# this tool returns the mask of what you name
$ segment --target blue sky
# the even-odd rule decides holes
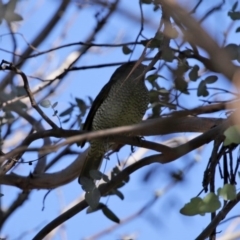
[[[195,238],[208,223],[211,215],[190,217],[181,216],[179,209],[193,197],[201,191],[202,175],[210,155],[211,143],[197,152],[193,152],[174,162],[163,166],[156,164],[146,167],[132,174],[130,182],[122,190],[125,197],[124,202],[115,196],[108,198],[103,198],[102,202],[107,204],[117,215],[120,219],[124,219],[136,212],[154,197],[156,191],[162,190],[172,181],[169,177],[169,171],[181,169],[197,158],[199,160],[186,175],[185,181],[176,185],[159,198],[149,210],[134,220],[117,228],[102,238],[108,240],[118,240],[125,234],[136,234],[138,240],[153,239],[165,239],[169,240],[180,239],[191,240]],[[44,212],[42,211],[43,201],[46,190],[34,190],[27,201],[12,216],[2,229],[1,236],[9,236],[9,239],[17,239],[22,233],[27,232],[23,239],[30,239],[47,223],[60,214],[62,210],[83,194],[76,180],[64,186],[52,190],[46,199]],[[93,98],[97,95],[101,88],[109,79],[116,67],[94,69],[70,72],[58,90],[48,99],[53,103],[58,102],[57,108],[60,113],[68,107],[70,102],[76,97],[87,100],[89,95]],[[73,42],[84,41],[96,24],[95,13],[102,8],[92,5],[88,5],[81,10],[77,9],[73,3],[63,18],[51,34],[37,49],[41,51],[64,44]],[[122,0],[119,6],[120,11],[112,16],[104,29],[95,39],[95,43],[110,43],[134,41],[140,29],[139,21],[135,20],[139,13],[138,1]],[[35,1],[29,0],[20,2],[18,12],[26,19],[21,23],[17,23],[17,32],[22,33],[29,43],[49,19],[59,4],[58,1]],[[82,239],[98,232],[114,224],[99,212],[87,215],[84,211],[65,222],[53,239]],[[28,75],[35,75],[36,71],[45,79],[62,63],[71,52],[78,49],[78,45],[59,50],[51,54],[31,59],[24,66],[22,70]],[[75,66],[84,66],[123,61],[127,61],[129,56],[123,54],[121,48],[93,48],[77,62]],[[210,18],[203,23],[210,33],[221,44],[223,40],[223,32],[231,22],[226,13],[232,5],[227,3],[221,12]],[[151,4],[143,7],[145,17],[149,22],[146,26],[143,33],[148,38],[153,37],[159,23],[160,12],[153,12]],[[2,202],[3,206],[7,207],[21,191],[14,187],[2,186],[1,191],[4,195]],[[192,92],[190,96],[183,96],[180,103],[187,107],[193,107],[203,103],[196,98],[196,92]],[[65,158],[48,172],[61,170],[74,160],[74,157]],[[1,48],[12,50],[11,36],[5,35],[0,38]],[[16,168],[14,172],[27,176],[34,168],[26,164]],[[143,181],[143,175],[151,168],[158,169],[149,184]],[[176,136],[188,137],[195,136],[195,134],[187,134],[160,136],[156,140],[164,141]],[[20,35],[16,35],[19,53],[26,47],[26,43]],[[118,155],[119,159],[124,159],[130,152],[129,147],[125,147]],[[196,16],[199,18],[210,7],[203,3]],[[221,77],[216,86],[230,89],[226,80]],[[137,47],[131,59],[137,59],[143,51],[143,47]],[[117,164],[116,156],[112,156],[107,165],[107,170]],[[227,43],[238,43],[236,36],[231,30]],[[169,89],[172,85],[171,78],[167,81],[162,79],[161,86]],[[188,2],[187,8],[191,9],[197,1],[181,1],[183,5]],[[12,56],[1,51],[1,58],[10,61]],[[0,26],[1,34],[9,33],[5,23]],[[30,83],[32,88],[42,83],[31,78]],[[29,160],[38,158],[36,154],[26,154],[25,158]],[[52,115],[52,109],[43,109],[48,116]],[[232,211],[232,215],[236,215],[240,210],[238,206]],[[35,97],[39,100],[43,98],[44,93],[40,93]],[[15,78],[16,83],[22,84],[20,78]],[[219,227],[219,231],[224,230],[227,224]],[[215,117],[224,117],[224,114],[217,113]],[[160,74],[168,77],[165,69]],[[222,181],[217,181],[217,186],[222,186]],[[63,128],[68,128],[70,124],[63,124]],[[198,86],[192,83],[191,88]],[[1,71],[0,78],[5,75]],[[34,144],[39,147],[40,142]],[[61,37],[65,32],[67,36]],[[33,111],[34,116],[38,115]]]

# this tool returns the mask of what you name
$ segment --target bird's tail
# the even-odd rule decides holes
[[[90,172],[92,170],[98,170],[100,167],[105,153],[104,149],[104,145],[98,141],[96,143],[95,141],[91,143],[91,146],[87,156],[83,164],[78,180],[78,181],[81,186],[81,178],[84,177],[91,179]]]

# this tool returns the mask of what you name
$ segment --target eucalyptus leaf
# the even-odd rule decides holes
[[[102,211],[105,216],[109,219],[113,221],[113,222],[120,223],[120,219],[106,206],[102,208]]]
[[[92,190],[85,193],[85,199],[87,203],[88,203],[91,208],[92,209],[96,209],[98,206],[101,196],[99,190],[96,188],[92,189]]]
[[[40,102],[40,106],[45,107],[43,108],[47,108],[51,107],[51,103],[50,100],[46,99],[45,99]]]

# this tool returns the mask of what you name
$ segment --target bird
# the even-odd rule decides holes
[[[138,62],[127,62],[116,69],[109,81],[101,90],[93,102],[84,124],[82,130],[87,131],[103,130],[105,129],[140,123],[147,109],[149,102],[149,92],[144,82],[147,69],[148,66]],[[90,172],[92,170],[98,170],[100,167],[105,154],[107,152],[111,149],[111,144],[106,139],[100,139],[90,140],[90,148],[82,167],[78,180],[78,181],[81,186],[81,180],[83,177],[91,179]],[[81,143],[81,147],[85,146],[85,141]],[[149,70],[156,69],[153,68]]]

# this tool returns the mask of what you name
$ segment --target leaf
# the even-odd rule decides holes
[[[228,12],[228,16],[233,20],[239,20],[240,18],[240,12],[239,11],[237,12]]]
[[[166,80],[168,80],[162,75],[157,74],[153,74],[151,75],[147,75],[149,76],[145,79],[147,80],[151,83],[156,82],[154,81],[158,78],[162,78]]]
[[[110,181],[108,176],[104,174],[102,174],[102,178],[104,182],[109,182]]]
[[[95,212],[102,209],[105,205],[100,202],[99,202],[98,206],[94,209],[93,210],[90,206],[88,207],[86,212],[87,214]]]
[[[60,122],[65,123],[70,122],[68,121],[72,118],[68,118],[63,121]]]
[[[206,87],[206,83],[203,79],[198,86],[197,93],[198,98],[200,96],[201,96],[205,97],[209,95],[209,93]]]
[[[102,211],[105,216],[109,219],[113,221],[113,222],[120,223],[120,219],[106,206],[102,208]]]
[[[17,95],[18,96],[23,96],[27,94],[27,93],[24,87],[22,86],[18,86],[16,87]]]
[[[226,146],[227,146],[233,143],[235,144],[239,144],[240,143],[240,139],[239,128],[240,126],[236,125],[232,126],[231,126],[224,131],[225,140],[224,141],[223,145]]]
[[[98,170],[90,170],[89,174],[90,174],[91,177],[95,180],[100,180],[101,179],[103,174]]]
[[[177,77],[174,82],[175,84],[175,88],[181,92],[185,94],[189,94],[187,88],[188,88],[188,84],[183,77]]]
[[[187,60],[185,58],[183,59],[179,59],[178,62],[178,70],[177,68],[178,74],[182,74],[181,75],[186,72],[190,69],[190,67]]]
[[[6,119],[11,120],[15,119],[15,118],[11,111],[5,111],[4,119],[5,117]]]
[[[51,106],[51,102],[47,99],[45,99],[40,102],[40,106],[44,107],[45,108],[49,108]]]
[[[122,48],[123,53],[126,55],[130,54],[132,51],[127,45],[124,45]]]
[[[86,112],[87,108],[86,104],[83,100],[79,98],[75,98],[75,100],[82,115],[84,116]]]
[[[157,31],[154,37],[154,39],[159,40],[162,42],[164,38],[164,33],[161,31]]]
[[[217,76],[213,75],[211,76],[209,76],[204,80],[206,84],[211,84],[216,82],[218,78]]]
[[[234,44],[229,44],[223,48],[227,51],[227,52],[231,59],[232,60],[236,60],[238,56],[238,47],[239,49],[238,45]]]
[[[174,52],[169,48],[164,48],[162,52],[162,59],[166,61],[167,62],[172,62],[174,59]]]
[[[64,111],[59,115],[61,117],[71,114],[74,108],[73,107],[72,105],[71,107],[70,107]]]
[[[93,210],[97,208],[98,207],[101,196],[99,190],[96,188],[95,188],[90,191],[85,193],[85,199],[86,201]]]
[[[93,189],[97,187],[95,185],[93,181],[93,180],[86,177],[81,177],[80,183],[82,187],[83,190],[87,192],[88,190],[88,192],[93,190]]]
[[[236,199],[237,196],[236,189],[235,185],[230,184],[226,184],[222,187],[224,188],[219,188],[218,191],[217,190],[219,196],[223,197],[224,200],[229,201],[227,200],[232,200]]]
[[[150,103],[160,102],[159,101],[159,94],[157,90],[150,90],[149,93]]]
[[[189,73],[189,79],[192,81],[196,81],[198,79],[198,75],[199,67],[198,65],[194,65],[190,72]]]
[[[236,9],[238,5],[238,1],[237,1],[233,4],[232,8],[232,12],[234,12]]]
[[[191,57],[193,52],[191,49],[185,49],[187,50],[183,50],[181,53],[186,57]]]
[[[185,204],[184,207],[180,209],[180,213],[187,216],[193,216],[199,214],[199,208],[200,204],[204,203],[203,202],[201,198],[199,197],[195,197],[191,199],[189,203]]]
[[[116,195],[122,200],[124,200],[124,196],[123,193],[116,189],[114,189],[113,188],[112,193]]]
[[[52,116],[57,116],[58,112],[59,111],[55,110]]]
[[[156,39],[157,38],[152,38],[148,40],[142,40],[141,42],[143,45],[144,46],[148,48],[160,48],[162,43],[162,40]]]
[[[147,79],[150,83],[151,81],[151,83],[155,81],[159,76],[158,74],[154,74],[147,76],[146,80]]]
[[[20,15],[16,13],[12,12],[7,12],[5,16],[4,17],[7,22],[20,21],[24,20],[22,19],[24,18]]]
[[[26,104],[21,101],[17,101],[16,104],[17,106],[23,110],[28,108]]]
[[[213,212],[214,212],[221,207],[221,204],[219,200],[217,195],[211,192],[208,195],[202,199],[199,197],[192,198],[189,203],[185,204],[185,205],[181,210],[180,208],[180,213],[187,216],[193,216],[198,214],[203,215],[206,213]]]
[[[23,20],[22,16],[14,12],[16,7],[17,1],[18,0],[10,0],[8,3],[3,5],[1,11],[4,19],[8,22],[16,21],[20,21]]]
[[[55,102],[52,106],[52,108],[55,108],[57,106],[58,102]]]
[[[199,211],[203,213],[214,212],[220,208],[221,206],[221,202],[220,202],[218,197],[215,193],[211,192],[207,195],[207,196],[203,198],[203,205],[202,203],[199,207]]]

